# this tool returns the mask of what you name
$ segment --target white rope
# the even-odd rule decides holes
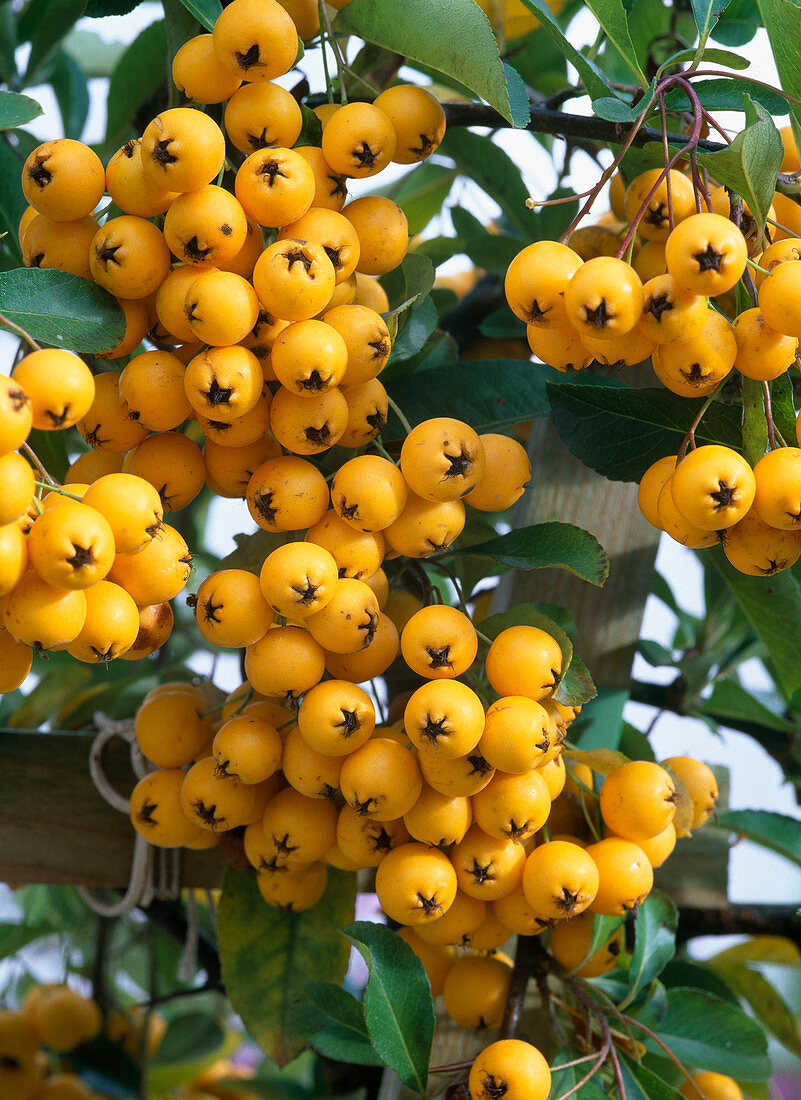
[[[138,905],[148,904],[145,899],[148,895],[152,873],[152,849],[145,839],[137,834],[135,841],[129,884],[123,897],[116,902],[109,902],[97,896],[91,886],[77,886],[78,892],[88,906],[97,914],[107,917],[112,917],[125,915]]]
[[[89,767],[91,776],[96,788],[107,803],[120,812],[128,814],[129,810],[129,800],[118,793],[109,782],[103,769],[102,757],[104,749],[108,742],[116,737],[126,740],[130,740],[126,735],[127,729],[121,729],[122,723],[108,723],[97,735],[92,744],[89,757]]]

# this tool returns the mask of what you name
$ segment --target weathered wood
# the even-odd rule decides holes
[[[559,568],[530,572],[512,571],[502,576],[492,607],[499,611],[528,600],[561,604],[574,613],[577,625],[576,649],[587,665],[596,683],[611,688],[628,688],[645,605],[651,587],[659,533],[642,518],[636,500],[636,486],[630,483],[612,482],[587,469],[563,444],[550,419],[534,422],[528,448],[533,470],[533,480],[516,513],[514,527],[557,519],[584,528],[596,537],[610,556],[610,576],[603,588],[598,588]]]
[[[127,816],[110,807],[96,790],[89,771],[90,734],[19,731],[0,731],[0,880],[14,884],[30,883],[81,884],[124,888],[128,884],[135,833]],[[224,863],[218,850],[181,853],[181,883],[187,887],[219,887]],[[104,770],[115,788],[127,796],[135,783],[126,745],[112,741],[104,755]]]

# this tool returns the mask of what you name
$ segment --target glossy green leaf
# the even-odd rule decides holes
[[[758,103],[754,103],[747,95],[743,95],[747,127],[737,135],[726,149],[717,153],[699,154],[698,160],[710,173],[712,177],[741,196],[748,205],[762,231],[775,189],[777,176],[784,154],[780,135],[769,113]]]
[[[0,273],[0,313],[41,342],[78,352],[99,352],[114,347],[123,337],[125,329],[124,315],[115,298],[91,281],[56,269],[25,268]]]
[[[145,27],[123,54],[111,75],[107,98],[108,109],[107,114],[106,142],[121,143],[130,136],[133,119],[140,107],[151,97],[155,90],[165,79],[165,72],[152,64],[152,58],[166,56],[166,29],[164,20],[159,20]]]
[[[709,993],[689,988],[675,988],[667,991],[665,1014],[658,1027],[659,1037],[681,1061],[696,1068],[727,1074],[744,1081],[761,1081],[767,1079],[771,1071],[767,1050],[767,1041],[763,1028],[741,1010]],[[649,1050],[659,1053],[661,1049],[644,1034],[640,1037]]]
[[[419,305],[411,314],[408,321],[392,345],[389,364],[402,362],[411,358],[421,351],[437,325],[438,318],[435,304],[430,295],[421,301]]]
[[[747,89],[752,101],[760,104],[772,114],[781,114],[787,111],[787,101],[774,90],[753,85],[746,85],[736,77],[728,78],[723,77],[703,80],[694,80],[692,86],[705,108],[712,111],[721,110],[744,111],[743,91]],[[674,89],[665,97],[669,110],[688,110],[691,103],[682,89]]]
[[[23,125],[42,114],[42,108],[37,101],[27,96],[8,91],[0,91],[0,130],[12,129]]]
[[[637,910],[635,916],[635,943],[628,974],[630,986],[629,998],[633,1000],[637,993],[656,977],[675,954],[678,911],[672,899],[658,890],[653,890]]]
[[[667,988],[680,987],[690,987],[705,990],[735,1005],[739,1005],[738,997],[717,972],[710,965],[695,963],[683,958],[675,958],[666,965],[660,975],[660,980]]]
[[[801,686],[801,662],[797,659],[801,649],[801,585],[791,571],[786,570],[771,577],[755,577],[742,574],[733,567],[718,547],[705,552],[705,560],[720,573],[743,612],[765,646],[776,671],[779,686],[788,698]]]
[[[352,0],[337,16],[335,27],[452,77],[490,104],[513,125],[524,126],[529,119],[520,111],[519,78],[515,73],[512,94],[489,20],[471,0],[450,0],[446,6],[438,0]]]
[[[478,433],[498,432],[533,417],[548,415],[544,384],[530,368],[530,364],[515,360],[474,360],[446,364],[431,370],[420,371],[387,381],[387,390],[414,426],[430,418],[432,409],[438,409],[438,415],[454,417],[467,423]],[[388,438],[394,438],[391,423]]]
[[[213,31],[216,20],[222,11],[222,5],[219,0],[181,0],[184,6],[207,31]]]
[[[435,271],[430,259],[418,253],[409,253],[398,267],[383,278],[382,282],[387,293],[392,308],[385,316],[393,341],[398,331],[408,320],[412,313],[428,295],[434,285]]]
[[[34,82],[40,68],[60,41],[81,16],[86,5],[86,0],[61,0],[55,5],[52,0],[31,0],[21,15],[18,25],[19,41],[31,41],[31,49],[25,73],[25,82],[29,84]]]
[[[88,17],[98,18],[113,15],[123,15],[127,14],[135,8],[142,0],[88,0],[86,6],[85,15]]]
[[[445,155],[453,159],[459,172],[468,178],[498,203],[513,229],[525,240],[533,239],[539,216],[525,205],[530,193],[522,178],[520,167],[508,154],[488,137],[474,133],[465,128],[452,128],[447,133],[438,151],[438,155]]]
[[[751,63],[749,59],[732,51],[711,47],[704,50],[700,61],[725,66],[737,70],[745,70],[749,68]],[[697,49],[689,48],[678,51],[660,66],[660,73],[665,69],[693,60],[697,53]]]
[[[621,1071],[626,1094],[628,1100],[681,1100],[681,1094],[646,1066],[627,1057],[621,1051],[620,1056]]]
[[[702,45],[711,34],[721,14],[728,4],[728,0],[692,0],[692,8]]]
[[[333,983],[311,980],[306,985],[303,998],[295,1007],[292,1015],[297,1029],[305,1036],[316,1051],[328,1058],[361,1065],[383,1065],[382,1061],[372,1045],[365,1020],[362,1003],[341,987]]]
[[[60,49],[53,58],[50,82],[57,101],[66,136],[79,141],[89,115],[90,101],[88,86],[88,75],[70,53],[65,49]]]
[[[538,17],[542,28],[564,56],[575,68],[592,99],[612,94],[606,78],[599,66],[584,55],[568,40],[551,11],[544,0],[522,0],[523,4]]]
[[[384,925],[360,921],[343,928],[343,933],[363,956],[370,972],[363,1000],[365,1018],[371,1041],[384,1063],[391,1067],[405,1084],[422,1095],[426,1094],[429,1061],[434,1031],[435,1017],[429,982],[421,963],[415,954],[401,938]]]
[[[660,457],[677,452],[694,417],[703,403],[700,399],[686,399],[656,388],[635,389],[571,383],[547,383],[546,390],[554,422],[563,441],[584,464],[613,480],[638,481],[649,466]],[[737,449],[740,445],[740,410],[715,401],[709,409],[696,432],[696,443],[720,443]]]
[[[489,558],[514,568],[531,570],[550,567],[563,568],[600,588],[605,582],[609,571],[609,560],[605,551],[590,533],[571,524],[553,521],[519,528],[482,543],[450,552]]]
[[[782,88],[788,93],[797,98],[801,98],[801,21],[798,4],[790,0],[757,0],[773,54]],[[801,105],[791,102],[788,106],[797,141],[801,136]]]
[[[774,851],[801,866],[801,821],[795,818],[771,811],[761,810],[735,810],[721,814],[717,819],[717,824]]]
[[[594,918],[592,936],[585,957],[580,965],[582,965],[606,944],[623,924],[626,918],[622,916],[607,916],[595,914]]]
[[[770,709],[735,680],[719,680],[714,683],[711,695],[701,701],[697,709],[701,712],[709,715],[724,724],[732,723],[736,726],[743,722],[761,726],[781,732],[791,733],[794,728],[792,723]]]
[[[720,18],[714,32],[714,41],[728,47],[739,47],[751,41],[762,24],[757,0],[731,0]]]
[[[255,872],[234,870],[230,865],[225,871],[218,915],[218,936],[224,984],[234,1010],[240,1014],[249,1033],[269,1057],[281,1066],[287,1064],[308,1044],[292,1024],[291,1014],[295,1004],[302,999],[307,982],[312,979],[340,982],[346,973],[349,953],[347,944],[336,930],[351,919],[355,908],[355,875],[328,867],[328,887],[322,899],[310,909],[298,914],[267,906],[258,891]]]
[[[801,1032],[792,1011],[778,990],[762,973],[748,966],[731,964],[717,966],[721,975],[749,1005],[754,1015],[777,1040],[789,1051],[801,1058]]]
[[[622,0],[587,0],[587,6],[593,13],[603,29],[642,88],[647,88],[648,82],[640,67],[629,29],[627,13]]]
[[[750,465],[754,466],[765,453],[768,448],[768,432],[764,406],[762,385],[758,381],[744,377],[742,383],[743,420],[742,429],[742,453]]]
[[[593,112],[599,117],[610,121],[630,123],[635,121],[642,110],[642,106],[633,106],[618,98],[606,96],[592,101]]]
[[[556,1093],[560,1095],[577,1085],[589,1071],[590,1063],[571,1066],[566,1069],[559,1069],[562,1063],[572,1061],[581,1056],[577,1050],[569,1045],[561,1045],[551,1064],[553,1083],[551,1094]],[[599,1076],[595,1075],[586,1082],[577,1093],[572,1094],[579,1100],[608,1100],[607,1095]]]

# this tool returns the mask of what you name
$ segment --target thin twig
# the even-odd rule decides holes
[[[325,24],[327,38],[335,56],[340,86],[340,101],[342,105],[347,104],[348,100],[344,74],[346,64],[344,60],[332,26],[331,19],[328,9],[325,3],[320,3],[319,9],[323,17]]]
[[[28,443],[22,443],[21,449],[27,456],[40,472],[43,478],[48,484],[49,487],[58,487],[60,483],[53,478],[49,473]]]
[[[42,346],[28,334],[26,330],[10,320],[4,315],[0,313],[0,327],[5,327],[15,332],[31,346],[35,350],[42,350]]]
[[[412,432],[412,427],[409,421],[392,397],[387,395],[388,406],[393,410],[400,421],[407,435]]]

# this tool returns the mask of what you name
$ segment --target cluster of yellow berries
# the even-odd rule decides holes
[[[172,629],[172,613],[167,602],[179,593],[189,575],[191,560],[186,544],[177,531],[163,523],[163,506],[158,492],[150,481],[125,471],[103,474],[98,469],[92,483],[78,482],[63,488],[35,478],[34,469],[21,451],[31,429],[62,430],[74,425],[92,403],[96,381],[80,357],[59,349],[33,351],[17,364],[12,378],[0,377],[0,469],[4,491],[0,511],[0,615],[1,691],[18,688],[30,670],[34,651],[66,650],[77,660],[94,663],[121,657],[136,658],[152,651],[150,641],[160,644]]]
[[[26,993],[18,1011],[0,1010],[0,1100],[102,1100],[78,1075],[55,1068],[59,1055],[68,1054],[100,1034],[103,1024],[100,1009],[96,1002],[65,985],[33,985]]]
[[[514,313],[527,322],[529,346],[542,361],[562,371],[582,369],[594,361],[610,366],[630,366],[649,359],[658,378],[675,394],[687,397],[710,396],[734,370],[742,377],[767,384],[796,365],[801,334],[801,244],[801,218],[790,201],[776,194],[785,227],[773,230],[774,243],[756,235],[756,221],[745,206],[738,226],[731,220],[730,199],[724,188],[715,188],[710,195],[712,211],[697,214],[694,186],[683,172],[672,169],[666,174],[655,169],[638,175],[625,190],[618,175],[613,178],[611,221],[577,230],[565,245],[546,240],[527,246],[508,267],[505,294]],[[801,447],[783,446],[772,448],[753,468],[736,452],[725,446],[705,446],[658,460],[647,470],[639,486],[639,504],[649,522],[682,544],[698,549],[721,542],[731,563],[741,572],[762,577],[790,567],[801,554]],[[611,253],[620,249],[616,217],[639,234],[640,246],[631,263]],[[742,278],[751,278],[757,305],[736,313],[731,293]],[[787,171],[799,165],[790,134],[783,135],[788,148]],[[801,445],[801,421],[795,431]]]
[[[650,523],[684,545],[700,550],[721,543],[728,560],[739,572],[754,576],[770,576],[792,566],[801,554],[801,448],[779,447],[766,453],[752,469],[748,462],[734,450],[721,445],[705,445],[690,451],[679,461],[675,454],[654,462],[642,477],[638,490],[640,510]]]
[[[174,82],[191,102],[223,103],[227,138],[242,160],[230,191],[211,182],[227,166],[224,130],[205,113],[187,106],[164,112],[112,157],[106,170],[90,147],[68,139],[46,142],[31,153],[22,170],[22,187],[30,203],[19,228],[25,264],[60,269],[95,281],[118,298],[126,317],[125,338],[104,357],[128,357],[145,339],[157,348],[134,355],[123,369],[92,373],[79,357],[58,349],[34,350],[0,381],[0,464],[5,492],[0,519],[3,691],[18,687],[31,667],[32,649],[65,649],[86,662],[147,656],[163,645],[174,624],[169,604],[189,577],[191,558],[185,541],[162,517],[188,505],[206,484],[219,496],[245,497],[259,525],[276,532],[318,526],[339,544],[347,541],[336,513],[327,514],[328,487],[322,474],[305,459],[338,444],[355,449],[371,442],[387,422],[387,394],[377,377],[391,352],[386,295],[374,276],[393,270],[407,253],[408,229],[402,210],[388,198],[368,195],[346,205],[348,178],[373,176],[390,162],[414,163],[434,151],[444,135],[444,112],[435,98],[415,85],[390,88],[375,102],[318,109],[324,121],[323,146],[294,146],[303,126],[301,107],[274,81],[294,64],[299,36],[290,15],[274,0],[235,0],[220,17],[213,32],[188,41],[175,58]],[[398,518],[399,543],[434,537],[441,548],[457,530],[461,500],[438,505],[420,502],[390,462],[365,455],[356,478],[388,468],[398,514],[375,528],[375,567],[344,576],[375,574],[383,556],[383,528]],[[49,432],[74,426],[93,449],[71,463],[65,487],[37,481],[23,449],[31,427]],[[93,213],[105,191],[123,214],[100,225]],[[354,491],[352,468],[342,473],[343,493]]]

